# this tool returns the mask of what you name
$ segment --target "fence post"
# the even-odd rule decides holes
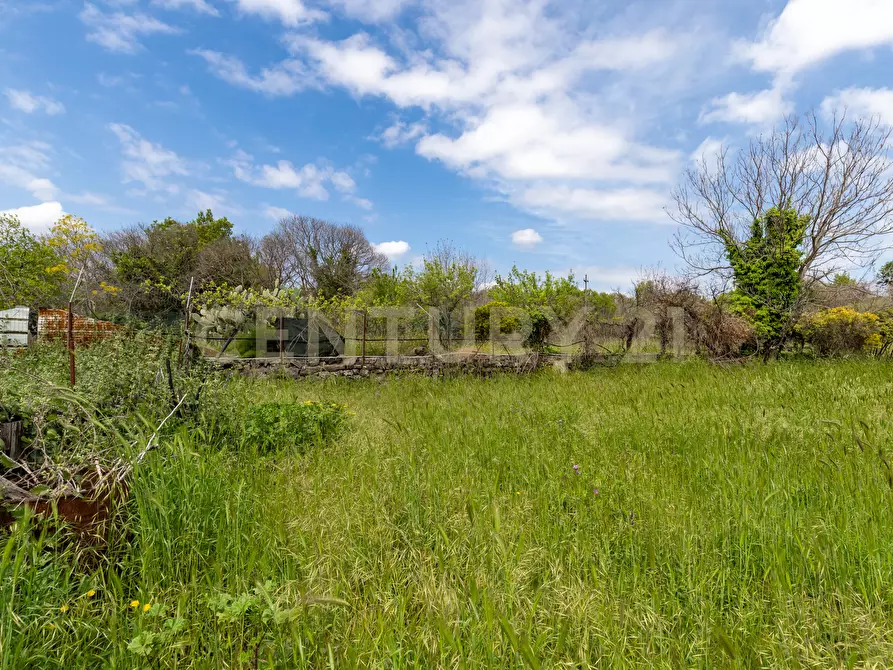
[[[194,281],[194,277],[191,277],[187,298],[184,334],[184,338],[181,337],[178,353],[178,367],[182,361],[182,358],[184,346],[184,339],[186,340],[186,348],[188,354],[189,340],[189,332],[191,309],[191,303]]]
[[[72,302],[68,301],[67,322],[67,341],[69,361],[70,385],[74,389],[76,381],[75,360],[73,333],[73,321]]]
[[[73,317],[72,304],[83,275],[85,267],[84,264],[79,273],[77,279],[68,303],[67,328],[69,357],[70,379],[70,384],[73,389],[76,383],[75,360],[73,332]]]
[[[364,307],[363,318],[363,326],[362,349],[362,364],[365,365],[366,361],[366,349],[367,327],[367,318],[368,310]]]

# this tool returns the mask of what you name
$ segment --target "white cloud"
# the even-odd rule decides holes
[[[116,136],[121,143],[123,156],[122,167],[125,182],[140,182],[150,191],[161,191],[176,192],[179,187],[175,184],[165,183],[164,178],[176,175],[187,176],[189,172],[186,162],[174,152],[145,139],[129,125],[113,123],[107,126]]]
[[[214,194],[195,189],[191,189],[186,195],[187,206],[194,210],[203,211],[209,209],[213,210],[218,216],[222,214],[231,213],[233,209],[224,194]]]
[[[738,45],[739,54],[751,63],[755,70],[773,72],[788,76],[838,54],[848,51],[893,45],[893,4],[887,0],[789,0],[780,15],[769,24],[758,41]]]
[[[780,86],[775,87],[754,93],[742,94],[734,92],[711,101],[709,111],[704,109],[698,120],[703,123],[717,122],[740,123],[754,125],[762,125],[773,124],[794,110],[794,105],[792,101],[786,98],[784,88]]]
[[[22,224],[29,228],[33,233],[42,233],[47,232],[52,225],[65,214],[61,203],[54,201],[50,201],[38,205],[22,207],[15,209],[7,210],[0,213],[16,216]]]
[[[38,173],[47,171],[51,164],[51,146],[42,142],[32,142],[19,145],[0,148],[0,183],[30,192],[33,197],[41,201],[50,201],[55,199],[58,195],[59,190],[50,179],[38,176]]]
[[[234,84],[270,95],[289,95],[306,88],[340,87],[356,97],[377,96],[402,109],[413,108],[425,116],[411,122],[398,119],[378,137],[385,147],[414,142],[417,154],[486,184],[518,207],[565,219],[603,214],[605,207],[562,204],[548,193],[573,193],[578,201],[592,198],[586,194],[622,193],[624,188],[639,190],[644,183],[668,190],[685,159],[681,152],[646,141],[638,119],[655,117],[650,98],[688,78],[691,55],[706,41],[703,35],[688,35],[652,12],[638,22],[620,14],[610,19],[541,0],[455,0],[448,2],[417,0],[393,30],[357,31],[343,39],[329,40],[311,32],[291,33],[283,39],[291,55],[254,76],[239,60],[220,53],[200,53],[218,75]],[[371,22],[401,14],[403,1],[326,0],[333,11]],[[265,73],[282,73],[282,84],[270,86]],[[624,209],[653,212],[652,196],[642,205]],[[666,29],[650,29],[665,22]]]
[[[284,208],[273,206],[267,206],[263,211],[264,215],[276,221],[295,215],[289,210]]]
[[[668,204],[666,192],[637,188],[627,188],[598,190],[594,189],[541,185],[527,189],[513,199],[515,203],[536,213],[549,213],[559,216],[567,216],[581,219],[615,221],[638,221],[656,223],[662,223],[668,221],[663,208]]]
[[[92,4],[86,3],[80,15],[80,19],[88,28],[87,39],[98,44],[109,51],[124,53],[135,53],[141,46],[139,37],[155,34],[173,34],[178,33],[179,29],[169,25],[151,16],[141,13],[129,15],[122,12],[105,13]]]
[[[250,74],[245,64],[237,58],[214,51],[198,49],[190,52],[203,58],[214,75],[233,85],[273,97],[280,96],[288,96],[312,86],[313,80],[301,62],[293,59],[284,61],[272,67],[262,69],[258,75]]]
[[[206,14],[212,16],[219,16],[220,12],[206,0],[152,0],[152,4],[167,9],[177,10],[180,9],[191,9],[199,13]]]
[[[31,94],[29,91],[13,89],[6,89],[4,93],[9,101],[10,106],[20,111],[30,114],[42,109],[49,115],[57,115],[65,112],[65,108],[63,104],[48,97],[35,95]]]
[[[690,157],[692,161],[699,162],[703,159],[709,161],[713,160],[720,155],[727,144],[727,140],[723,139],[719,139],[708,136],[701,143],[692,153]]]
[[[320,200],[327,200],[330,196],[324,184],[331,179],[332,170],[312,164],[307,164],[297,169],[290,161],[283,160],[274,165],[266,165],[256,166],[251,163],[251,157],[243,152],[226,163],[233,169],[235,177],[241,181],[260,187],[272,189],[294,189],[303,197]]]
[[[394,18],[400,14],[405,7],[413,2],[413,0],[327,0],[328,4],[343,14],[350,17],[373,23],[379,22]]]
[[[823,113],[827,116],[846,111],[849,116],[857,118],[878,117],[884,124],[893,126],[893,90],[886,88],[879,89],[859,88],[849,88],[837,92],[823,101],[821,107]]]
[[[455,139],[439,134],[425,136],[416,147],[420,155],[441,160],[452,167],[468,172],[474,176],[495,176],[508,179],[523,180],[544,178],[632,180],[638,182],[663,182],[671,180],[679,160],[676,152],[657,149],[632,142],[616,129],[587,122],[573,114],[564,115],[560,109],[549,110],[533,103],[494,106],[474,126]]]
[[[343,193],[353,193],[356,187],[356,184],[352,177],[343,171],[333,172],[330,178],[336,189]]]
[[[281,160],[274,165],[254,165],[252,156],[239,149],[232,158],[222,162],[232,168],[234,175],[238,180],[260,187],[272,189],[286,189],[295,190],[303,197],[319,200],[328,200],[329,196],[328,185],[342,193],[344,199],[364,209],[372,209],[371,201],[353,195],[357,185],[351,176],[341,170],[337,170],[328,165],[309,163],[297,168],[291,161]],[[271,208],[276,214],[281,213],[278,208]]]
[[[517,246],[524,248],[532,248],[543,241],[542,236],[535,230],[529,228],[515,231],[511,235],[512,242]]]
[[[374,205],[372,201],[365,198],[361,198],[349,195],[345,198],[350,202],[362,209],[369,211],[373,209]]]
[[[407,124],[402,121],[398,120],[383,131],[379,137],[373,139],[379,139],[385,147],[391,148],[408,143],[428,133],[427,125],[423,122],[416,122],[411,124]]]
[[[408,253],[411,249],[410,245],[406,242],[401,240],[402,241],[392,241],[373,244],[374,249],[378,252],[384,254],[391,261],[398,259]]]
[[[285,25],[292,27],[327,19],[326,13],[321,11],[309,8],[300,0],[236,0],[239,11],[248,14],[256,14],[268,19],[278,19]]]

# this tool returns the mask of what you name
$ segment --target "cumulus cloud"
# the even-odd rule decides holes
[[[406,242],[401,240],[402,241],[391,241],[373,244],[374,249],[378,252],[383,254],[388,257],[389,260],[393,261],[398,259],[408,253],[411,249],[410,245]]]
[[[398,120],[382,132],[378,138],[386,148],[391,148],[408,143],[428,133],[427,126],[424,122],[419,122],[408,124]]]
[[[278,20],[286,26],[292,27],[327,19],[327,13],[307,7],[301,0],[236,0],[236,4],[241,12],[245,14],[255,14],[267,19]]]
[[[284,208],[273,206],[266,206],[263,211],[264,215],[274,220],[278,221],[284,218],[287,218],[294,215],[290,210]]]
[[[739,123],[755,125],[765,125],[774,123],[794,110],[794,105],[792,101],[786,98],[785,91],[780,85],[769,89],[753,93],[742,94],[734,92],[711,101],[709,108],[702,112],[699,119],[702,123],[717,122]]]
[[[294,190],[302,197],[319,200],[328,200],[330,196],[327,186],[331,186],[345,195],[345,199],[356,200],[352,194],[356,185],[354,181],[346,172],[337,170],[329,166],[309,163],[297,168],[291,161],[282,160],[272,165],[267,164],[255,165],[252,156],[244,152],[240,151],[224,163],[232,168],[234,176],[240,181],[264,188]]]
[[[165,178],[173,176],[188,176],[190,172],[185,161],[174,152],[144,138],[129,125],[113,123],[108,125],[109,130],[120,140],[123,155],[122,168],[125,183],[138,182],[142,184],[150,191],[163,191],[174,192],[178,190],[178,185],[166,182]]]
[[[533,248],[544,240],[542,237],[536,230],[529,228],[515,231],[511,234],[511,238],[514,245],[524,248]]]
[[[690,157],[692,161],[699,162],[705,158],[708,162],[716,158],[723,150],[727,143],[725,139],[718,139],[708,135],[692,153]]]
[[[47,115],[58,115],[65,113],[65,108],[63,104],[48,97],[35,95],[26,90],[10,89],[5,89],[5,94],[11,107],[28,114],[43,110]]]
[[[357,185],[351,176],[342,171],[333,172],[330,178],[336,189],[343,193],[353,193]]]
[[[668,203],[667,192],[640,188],[600,189],[576,188],[564,186],[536,186],[522,192],[516,199],[517,203],[535,212],[550,212],[564,216],[598,220],[617,221],[666,222],[667,218],[664,209]]]
[[[134,53],[141,48],[140,37],[156,34],[176,34],[180,30],[144,13],[127,14],[120,12],[106,13],[90,3],[86,3],[79,16],[81,20],[88,28],[87,39],[112,52]]]
[[[893,4],[884,0],[789,0],[780,15],[770,22],[759,39],[753,42],[743,42],[738,45],[738,54],[757,70],[778,73],[788,76],[843,52],[874,47],[893,46]]]
[[[568,189],[597,189],[606,184],[653,184],[668,188],[683,161],[680,152],[642,141],[625,108],[622,114],[612,107],[637,83],[660,81],[663,75],[679,76],[674,61],[681,49],[692,43],[673,31],[605,24],[567,30],[580,16],[536,0],[459,0],[449,3],[419,3],[418,12],[406,12],[407,26],[395,31],[374,34],[361,30],[335,41],[305,32],[291,34],[284,39],[291,56],[254,74],[242,63],[223,53],[199,53],[218,76],[236,85],[270,95],[288,95],[308,87],[344,89],[356,97],[373,96],[391,102],[396,108],[420,111],[424,118],[413,121],[397,120],[377,138],[387,147],[413,143],[418,154],[471,178],[481,180],[515,204],[530,210],[526,202],[536,200],[536,211],[545,216],[588,217],[598,209],[590,207],[548,207]],[[384,3],[355,0],[329,0],[328,8],[368,22],[400,15],[406,3],[399,0]],[[516,196],[534,187],[537,198]],[[602,96],[595,82],[610,82]],[[268,81],[279,74],[276,85]],[[542,195],[551,188],[552,197]]]
[[[219,11],[206,0],[152,0],[152,4],[167,9],[175,10],[182,9],[190,9],[200,13],[215,17],[220,15]]]
[[[258,74],[250,74],[247,65],[237,58],[218,52],[210,50],[197,49],[189,52],[204,59],[212,73],[219,78],[235,86],[257,92],[271,97],[288,96],[312,86],[314,82],[301,61],[293,59],[287,60],[270,67],[261,69]]]
[[[54,223],[62,217],[65,213],[61,204],[56,201],[50,201],[34,206],[27,206],[0,212],[0,214],[6,214],[16,216],[22,224],[29,228],[34,233],[46,233]]]
[[[877,89],[863,88],[848,88],[826,97],[821,106],[822,113],[827,116],[845,111],[852,117],[858,118],[877,117],[886,125],[893,126],[893,90],[886,88]]]
[[[4,147],[0,147],[0,183],[16,188],[26,190],[36,199],[42,201],[50,201],[57,198],[59,190],[51,180],[38,175],[49,170],[51,163],[50,153],[52,149],[49,144],[42,142],[29,142],[22,144]]]

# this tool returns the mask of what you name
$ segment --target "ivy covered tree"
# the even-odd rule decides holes
[[[810,114],[803,120],[790,116],[774,131],[752,138],[748,145],[734,152],[724,147],[713,159],[703,158],[685,174],[682,184],[674,191],[675,208],[669,213],[680,226],[673,247],[688,266],[692,278],[714,277],[719,291],[731,280],[759,324],[770,354],[783,345],[787,328],[800,314],[781,314],[806,308],[805,296],[842,270],[857,263],[871,265],[893,231],[893,174],[889,170],[893,130],[876,118],[851,120],[844,114],[827,117]]]
[[[800,274],[803,257],[802,244],[810,217],[800,216],[795,210],[773,208],[752,223],[749,237],[742,243],[730,236],[726,239],[726,253],[732,269],[735,289],[732,295],[733,306],[754,324],[756,336],[763,346],[765,357],[780,351],[798,315],[803,286]]]

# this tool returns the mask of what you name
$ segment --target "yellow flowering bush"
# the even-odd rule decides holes
[[[870,312],[859,312],[849,307],[837,307],[823,310],[808,317],[801,328],[805,339],[820,355],[833,356],[857,353],[874,349],[880,346],[881,340],[879,333],[880,321],[878,315]]]

